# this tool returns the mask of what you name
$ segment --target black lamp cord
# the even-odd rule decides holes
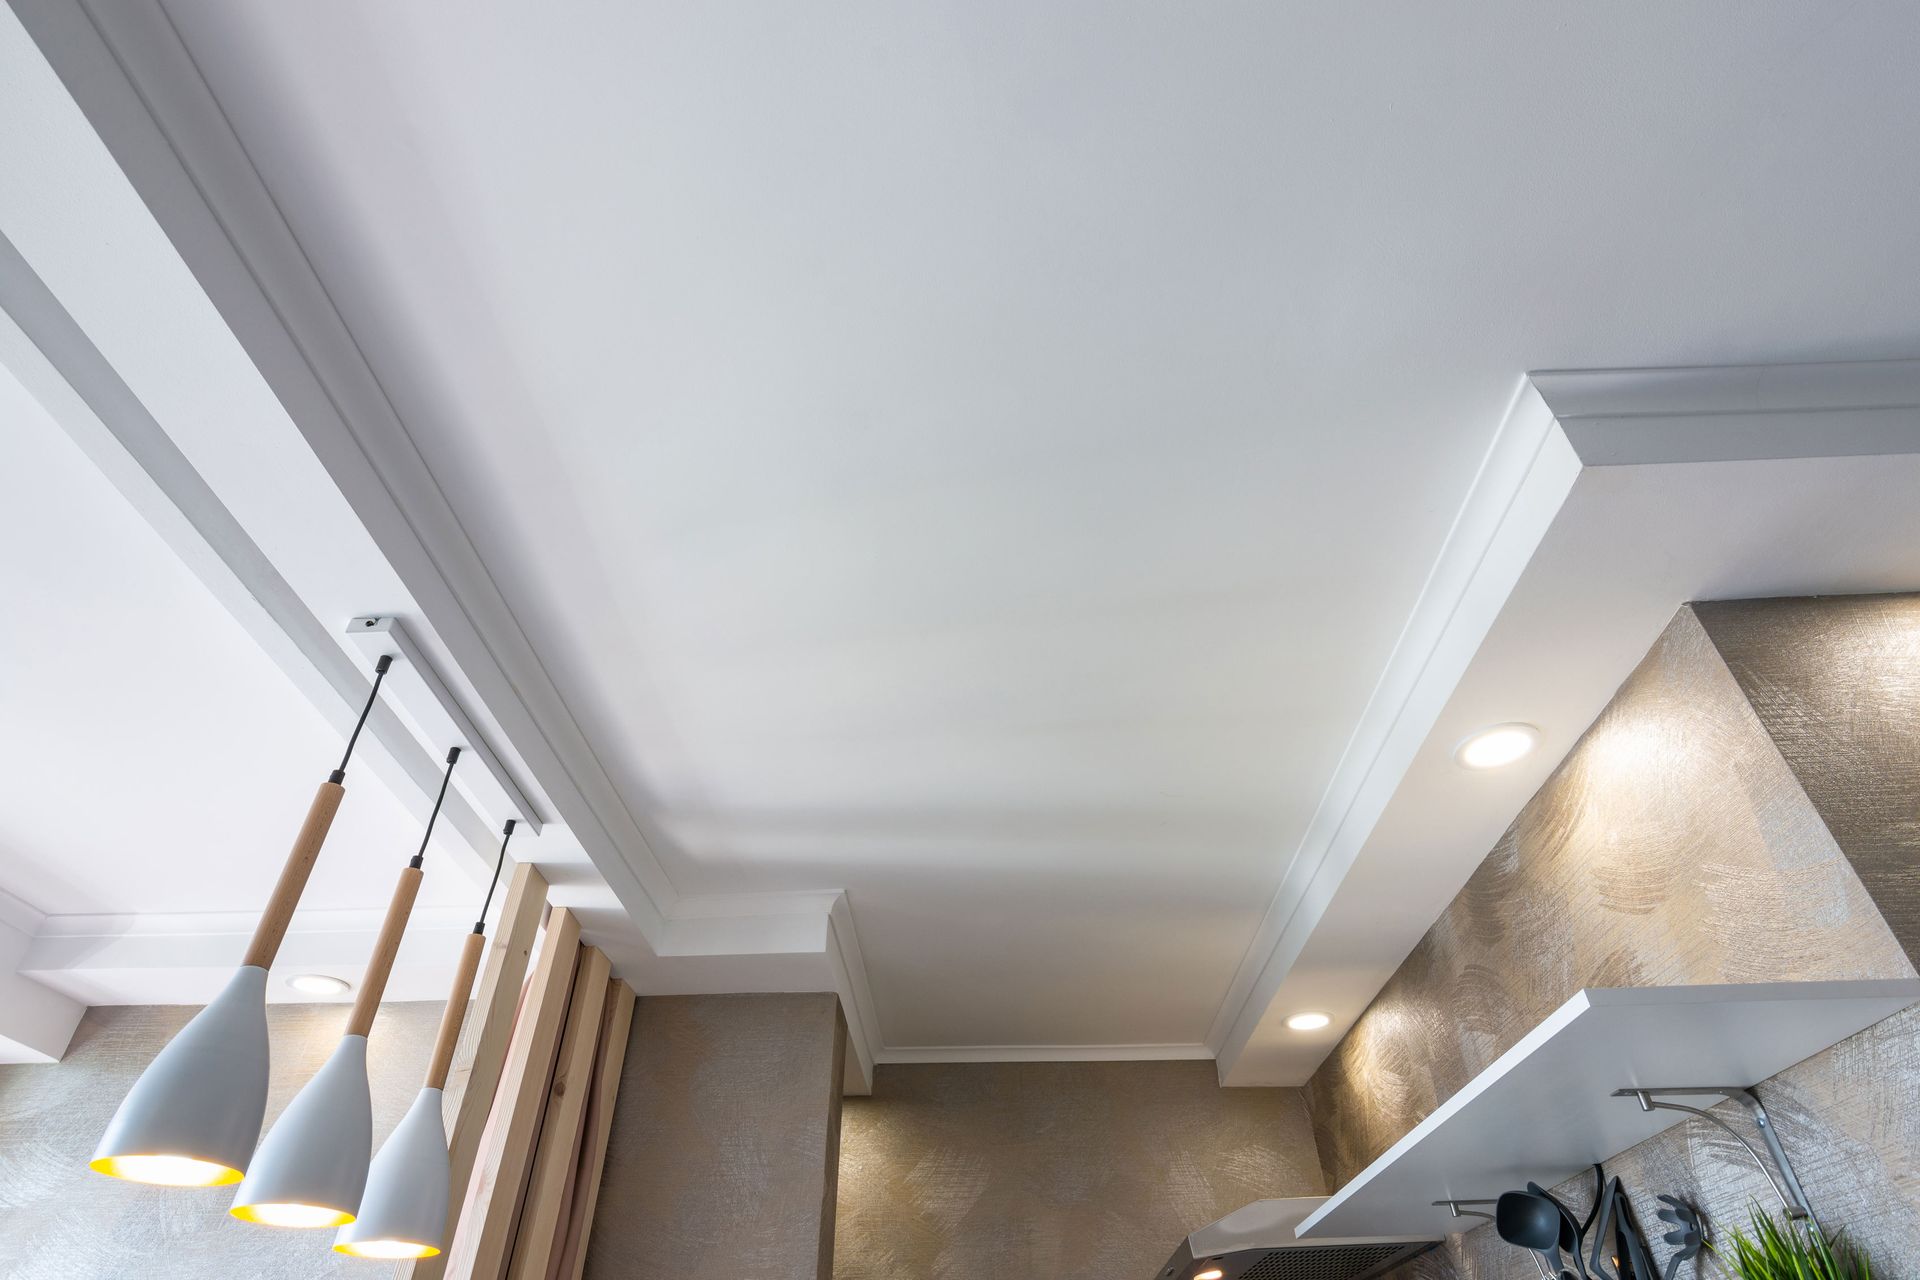
[[[447,791],[453,769],[461,754],[462,748],[456,746],[449,749],[446,759],[446,769],[418,851],[409,864],[413,868],[421,867],[432,832]]]
[[[392,655],[382,655],[376,662],[374,679],[366,702],[347,743],[345,751],[339,765],[330,776],[330,781],[337,785],[344,781],[345,772],[358,738],[376,701],[382,680],[392,664]]]
[[[506,849],[517,824],[517,819],[510,818],[505,821],[502,839],[492,879],[480,915],[473,928],[473,934],[484,934],[486,917],[494,894],[504,861]]]

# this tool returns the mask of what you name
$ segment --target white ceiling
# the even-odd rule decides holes
[[[13,603],[11,622],[0,636],[0,777],[7,779],[0,814],[0,887],[46,915],[256,912],[270,891],[315,787],[339,759],[341,738],[5,368],[0,368],[0,475],[7,476],[0,520],[0,597]],[[302,901],[304,912],[384,906],[397,873],[418,845],[422,821],[362,769],[349,772],[349,794]],[[420,899],[428,904],[476,902],[470,878],[431,856]]]
[[[1920,248],[1920,165],[1912,164],[1917,8],[1653,3],[1601,6],[636,5],[472,11],[449,3],[301,5],[172,0],[165,5],[488,566],[680,893],[847,888],[889,1045],[1194,1044],[1202,1040],[1410,610],[1523,369],[1901,356],[1920,346],[1920,302],[1888,281]]]

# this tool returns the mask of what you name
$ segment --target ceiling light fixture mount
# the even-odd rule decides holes
[[[1531,754],[1538,744],[1540,732],[1535,726],[1518,721],[1490,726],[1470,735],[1455,746],[1454,757],[1462,767],[1477,770],[1494,769],[1513,763]]]
[[[1284,1023],[1289,1030],[1299,1032],[1309,1032],[1323,1029],[1330,1025],[1332,1020],[1330,1016],[1323,1012],[1303,1012],[1287,1017]]]

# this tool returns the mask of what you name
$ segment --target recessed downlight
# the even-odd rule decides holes
[[[1224,1273],[1220,1268],[1214,1267],[1196,1273],[1192,1280],[1222,1280]]]
[[[1534,726],[1522,723],[1508,723],[1488,727],[1467,737],[1455,748],[1455,759],[1464,767],[1472,769],[1493,769],[1513,763],[1530,754],[1539,742],[1539,731]]]
[[[1323,1029],[1331,1024],[1331,1018],[1327,1013],[1314,1011],[1298,1013],[1285,1019],[1285,1025],[1290,1031],[1307,1032]]]
[[[295,974],[287,979],[287,986],[304,994],[326,997],[342,995],[351,989],[351,984],[343,979],[328,974]]]

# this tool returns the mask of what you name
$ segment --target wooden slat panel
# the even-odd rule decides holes
[[[608,958],[597,948],[587,948],[578,967],[565,1028],[545,1106],[545,1111],[508,1274],[511,1280],[544,1280],[560,1244],[567,1213],[567,1195],[578,1153],[587,1101],[592,1087],[610,975]]]
[[[635,1007],[635,993],[625,982],[614,980],[610,985],[592,1091],[588,1102],[574,1188],[569,1195],[569,1214],[563,1246],[548,1274],[548,1280],[581,1280],[584,1272],[587,1239],[590,1232],[605,1163],[613,1115],[619,1089]]]
[[[491,1122],[486,1128],[474,1170],[467,1211],[448,1251],[447,1275],[455,1280],[504,1280],[511,1250],[580,952],[578,922],[568,910],[556,907],[551,913],[509,1050]]]
[[[467,1021],[444,1092],[446,1110],[453,1115],[450,1143],[450,1205],[447,1238],[454,1238],[481,1141],[505,1065],[529,960],[546,902],[547,882],[531,862],[516,863],[485,962],[474,1009]],[[451,1252],[401,1265],[399,1280],[442,1280]]]

